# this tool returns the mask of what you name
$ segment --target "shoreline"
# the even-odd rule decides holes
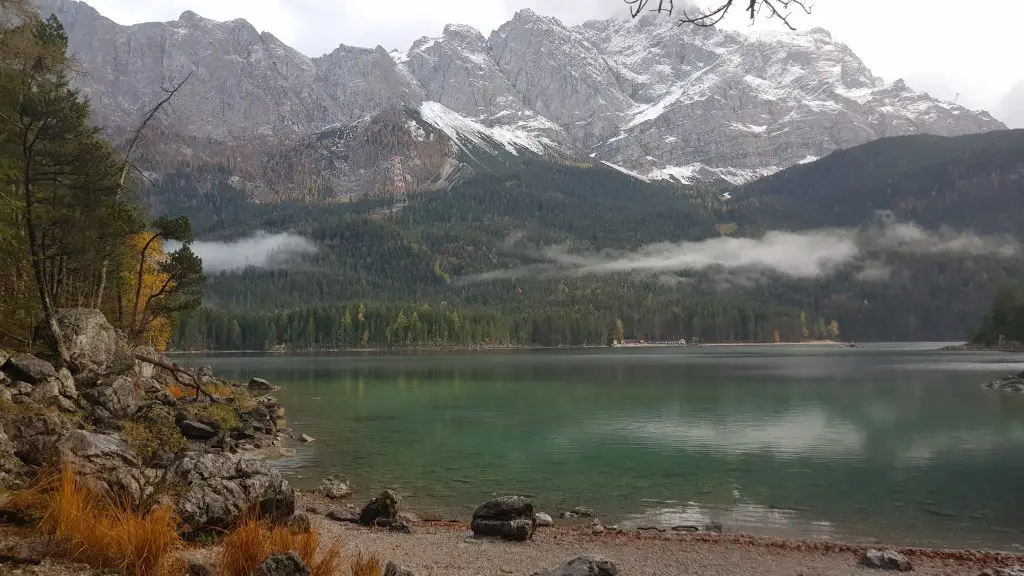
[[[409,535],[336,522],[322,516],[331,506],[340,507],[342,501],[329,501],[318,495],[304,493],[297,497],[297,507],[315,515],[313,521],[327,542],[342,545],[347,554],[374,553],[405,566],[418,576],[474,576],[480,574],[519,574],[527,576],[538,570],[555,566],[582,554],[597,555],[616,562],[622,574],[633,576],[663,576],[667,574],[709,574],[727,576],[758,574],[768,576],[802,574],[862,575],[864,568],[857,565],[860,555],[870,547],[898,551],[913,562],[915,574],[976,574],[985,568],[1007,567],[1024,563],[1024,554],[1004,552],[854,544],[837,542],[770,537],[741,533],[665,533],[640,531],[595,533],[584,524],[538,528],[532,540],[525,542],[511,542],[473,536],[469,524],[461,521],[413,521]]]

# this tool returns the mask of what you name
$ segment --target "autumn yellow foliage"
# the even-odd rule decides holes
[[[296,533],[284,526],[268,526],[253,518],[242,522],[223,539],[219,569],[226,576],[250,576],[264,559],[273,554],[295,551],[309,567],[312,576],[333,576],[340,573],[341,567],[340,545],[335,545],[325,549],[321,548],[318,533],[314,530],[302,533]]]
[[[173,283],[169,281],[170,276],[160,270],[160,265],[167,260],[167,255],[159,238],[152,241],[146,249],[145,261],[142,277],[142,286],[137,304],[135,298],[138,282],[138,263],[141,257],[143,248],[152,237],[152,233],[142,233],[130,236],[126,248],[130,265],[121,273],[121,308],[124,312],[125,322],[131,322],[132,310],[138,310],[138,322],[143,322],[142,311],[148,301],[162,291],[173,287]],[[138,337],[139,342],[149,345],[159,351],[165,350],[171,339],[172,327],[168,319],[161,316],[150,317]],[[126,326],[126,331],[131,334],[137,334],[140,328],[136,326]]]
[[[98,568],[110,569],[139,576],[159,576],[182,573],[183,568],[173,556],[174,551],[181,547],[182,543],[177,530],[178,522],[170,506],[162,505],[147,513],[139,513],[96,494],[78,480],[70,469],[65,468],[58,473],[43,473],[35,484],[16,494],[6,503],[6,507],[26,509],[41,518],[37,529],[51,539],[55,551],[59,556]]]

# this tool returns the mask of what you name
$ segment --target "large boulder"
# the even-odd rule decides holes
[[[363,525],[371,525],[378,524],[382,522],[387,523],[396,522],[401,500],[399,496],[392,490],[384,490],[364,507],[360,513],[359,518],[359,523]]]
[[[193,420],[185,419],[178,422],[177,424],[183,436],[191,440],[205,441],[215,438],[219,433],[216,429],[208,425]]]
[[[24,463],[33,466],[41,466],[55,462],[58,456],[57,443],[71,427],[67,419],[58,414],[45,411],[35,407],[37,409],[29,409],[7,416],[0,423],[14,448],[15,455]]]
[[[257,568],[255,572],[256,576],[310,576],[311,573],[308,567],[298,554],[294,552],[286,552],[272,555],[262,562]]]
[[[97,367],[108,373],[120,373],[134,367],[134,358],[122,335],[115,330],[99,310],[84,308],[67,308],[56,311],[53,319],[61,333],[62,340],[71,362],[76,368]],[[52,344],[54,340],[48,324],[44,323],[40,326],[40,331],[45,339]]]
[[[877,569],[886,570],[900,571],[904,572],[913,570],[910,560],[900,553],[890,550],[867,549],[862,555],[859,562],[861,566]]]
[[[50,363],[30,354],[24,353],[13,353],[2,366],[2,370],[13,380],[26,382],[33,385],[40,384],[48,379],[57,377],[57,371]]]
[[[93,418],[100,421],[121,420],[128,418],[134,413],[138,405],[138,392],[133,381],[125,376],[119,376],[114,378],[102,380],[97,386],[81,392],[81,396],[89,405],[89,411]]]
[[[125,498],[130,502],[139,503],[146,495],[146,486],[145,473],[134,451],[118,437],[79,430],[74,430],[58,442],[57,447],[61,463],[75,472],[76,476],[95,492],[109,495],[118,501]]]
[[[619,572],[618,568],[614,562],[600,557],[592,556],[581,556],[571,560],[564,564],[553,569],[534,572],[532,576],[618,576]]]
[[[173,465],[172,474],[185,488],[176,505],[179,517],[189,531],[200,532],[229,529],[244,516],[252,512],[257,512],[261,518],[276,521],[285,521],[294,514],[295,502],[294,491],[284,479],[264,461],[221,454],[187,454]]]
[[[524,541],[532,538],[536,525],[533,506],[529,499],[519,496],[504,496],[484,503],[475,510],[470,527],[476,535],[492,536],[519,541]]]

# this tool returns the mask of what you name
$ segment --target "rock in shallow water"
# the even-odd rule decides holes
[[[890,550],[885,550],[869,549],[862,554],[859,563],[860,565],[876,569],[902,571],[913,571],[912,563],[904,556],[897,552]]]
[[[492,536],[519,541],[524,541],[532,538],[536,525],[532,503],[527,498],[519,496],[505,496],[483,503],[474,512],[471,524],[474,535]]]
[[[566,563],[556,568],[534,572],[532,576],[619,576],[618,568],[614,562],[600,557],[592,556],[582,556],[573,559]]]

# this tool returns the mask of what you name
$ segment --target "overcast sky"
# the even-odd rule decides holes
[[[791,21],[799,28],[819,26],[829,29],[835,38],[848,44],[875,73],[890,81],[903,77],[909,85],[950,101],[956,98],[967,107],[987,109],[1013,127],[1024,127],[1024,31],[1024,0],[812,0],[812,15],[796,14]],[[103,14],[122,24],[174,19],[186,9],[219,21],[243,17],[261,31],[267,31],[306,54],[314,57],[333,50],[338,44],[405,50],[418,37],[438,35],[448,22],[465,23],[480,29],[486,35],[525,6],[573,25],[587,19],[627,14],[623,0],[389,0],[377,2],[356,0],[86,0]],[[739,9],[722,24],[733,29],[750,28]],[[763,21],[756,26],[762,29],[782,27],[777,21]],[[697,0],[698,4],[710,6],[724,0]]]

